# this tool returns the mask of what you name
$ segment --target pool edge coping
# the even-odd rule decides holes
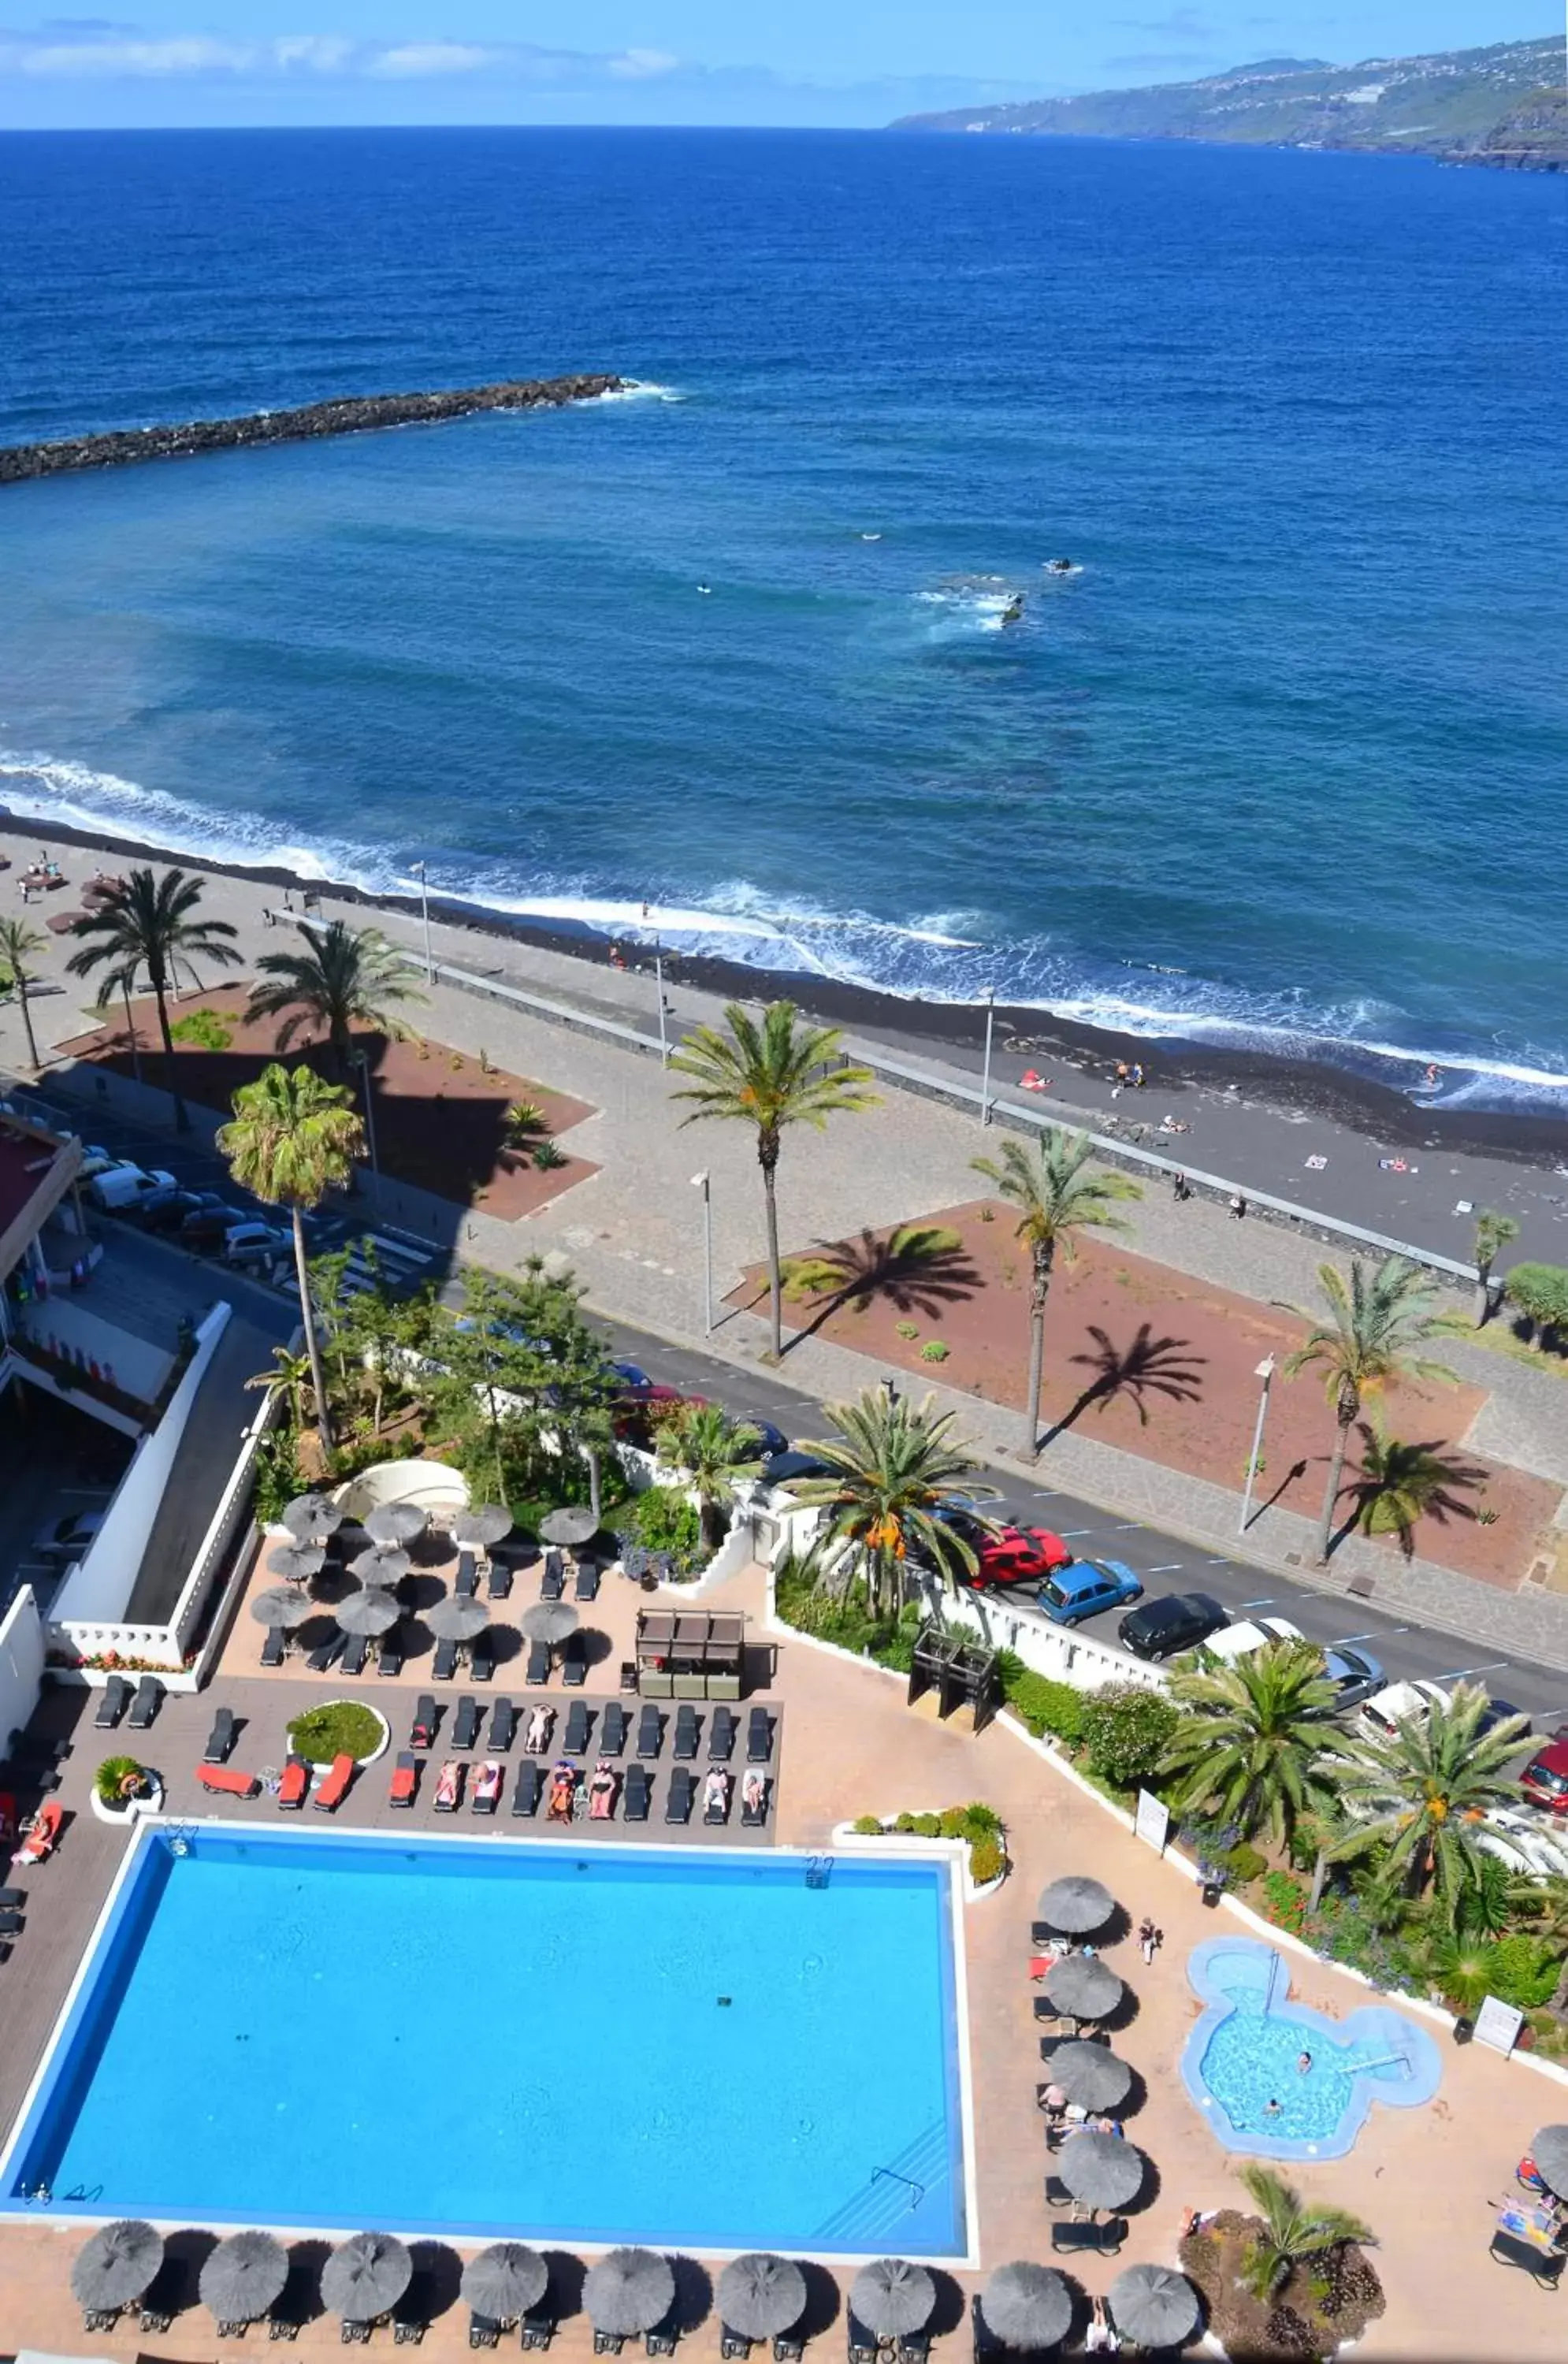
[[[137,1866],[159,1836],[188,1832],[255,1838],[255,1823],[217,1815],[199,1818],[162,1813],[139,1819],[87,1939],[0,2153],[0,2225],[39,2224],[61,2231],[117,2222],[117,2212],[66,2211],[4,2197],[16,2175],[19,2152],[33,2135],[35,2112],[60,2059],[61,2042]],[[958,2080],[963,2247],[939,2253],[902,2251],[913,2262],[956,2272],[980,2269],[975,2136],[961,1856],[968,1853],[964,1842],[909,1842],[878,1858],[895,1868],[914,1861],[946,1869],[954,2018],[953,2058]],[[438,1829],[418,1835],[435,1845],[548,1847],[536,1834]],[[333,1835],[406,1850],[407,1834],[334,1823],[321,1833],[268,1830],[265,1835],[325,1840]],[[762,1848],[704,1847],[701,1862],[721,1857],[745,1863],[795,1857],[805,1866],[824,1851],[799,1845]],[[884,2246],[864,2252],[783,2247],[775,2254],[855,2269],[888,2253]],[[443,2241],[455,2249],[482,2246],[495,2235],[379,2225],[408,2242]],[[363,2228],[361,2225],[293,2226],[269,2220],[266,2228],[289,2240],[346,2240]],[[674,2243],[668,2252],[727,2261],[751,2253],[754,2247],[702,2247]],[[573,2240],[550,2244],[586,2257],[602,2256],[623,2242]],[[637,1855],[680,1856],[678,1845],[636,1848]],[[192,2219],[151,2220],[163,2231],[188,2229]]]

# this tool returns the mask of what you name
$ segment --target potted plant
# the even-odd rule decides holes
[[[162,1801],[161,1785],[156,1774],[129,1756],[119,1755],[102,1761],[95,1773],[92,1796],[93,1810],[98,1818],[114,1824],[132,1823],[141,1812],[158,1812]]]

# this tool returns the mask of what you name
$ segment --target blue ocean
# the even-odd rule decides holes
[[[1568,382],[1568,186],[1554,177],[1447,170],[1412,160],[1035,140],[801,134],[502,130],[20,136],[0,141],[0,441],[261,408],[332,396],[606,368],[639,388],[603,404],[20,485],[0,493],[0,805],[176,849],[395,887],[419,859],[447,895],[613,931],[649,905],[666,942],[914,996],[1018,1000],[1132,1031],[1331,1054],[1405,1080],[1435,1057],[1455,1098],[1560,1107],[1568,1069],[1568,669],[1562,390]]]

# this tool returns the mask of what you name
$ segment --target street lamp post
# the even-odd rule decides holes
[[[990,1084],[992,1066],[995,1013],[995,987],[988,989],[982,1096],[982,1123],[988,1126],[991,1119]]]
[[[1270,1396],[1270,1389],[1275,1368],[1274,1357],[1270,1354],[1256,1367],[1254,1376],[1262,1383],[1251,1448],[1247,1469],[1244,1497],[1238,1532],[1244,1535],[1251,1521],[1252,1500]]]
[[[427,982],[433,985],[435,976],[428,895],[427,865],[422,860],[410,864],[420,882],[422,923]]]
[[[667,1067],[669,1060],[669,1049],[664,990],[662,945],[656,943],[654,953],[661,1055],[662,1066]]]
[[[706,1169],[691,1177],[693,1187],[700,1190],[702,1199],[703,1226],[705,1335],[711,1335],[714,1327],[713,1297],[712,1215],[710,1176]]]
[[[373,1096],[367,1054],[361,1049],[357,1054],[357,1062],[361,1071],[367,1144],[373,1184],[373,1203],[379,1218],[380,1209],[379,1167],[377,1153]]]
[[[143,1079],[139,1040],[130,1001],[128,975],[122,973],[121,982],[128,1034],[135,1082],[139,1086]]]

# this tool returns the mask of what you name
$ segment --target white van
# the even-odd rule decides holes
[[[1449,1695],[1440,1684],[1426,1678],[1413,1678],[1394,1682],[1362,1703],[1357,1714],[1357,1727],[1362,1735],[1374,1742],[1395,1739],[1401,1724],[1426,1716],[1434,1702],[1446,1704]]]
[[[177,1187],[173,1176],[164,1169],[155,1169],[149,1173],[128,1160],[108,1167],[92,1177],[87,1188],[96,1205],[107,1211],[119,1211],[136,1204],[154,1190]]]
[[[1201,1645],[1202,1651],[1211,1654],[1227,1665],[1234,1665],[1239,1659],[1271,1643],[1298,1641],[1305,1639],[1299,1628],[1284,1618],[1267,1616],[1239,1621],[1210,1635]]]

